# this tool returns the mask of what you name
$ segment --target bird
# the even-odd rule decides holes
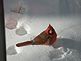
[[[16,47],[21,47],[31,45],[46,45],[50,46],[54,45],[55,41],[56,43],[57,38],[57,34],[54,28],[49,24],[47,28],[33,39],[29,41],[21,42],[16,44]]]

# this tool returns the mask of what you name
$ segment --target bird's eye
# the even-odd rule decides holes
[[[48,32],[50,36],[51,35],[53,34],[53,30],[49,30]]]

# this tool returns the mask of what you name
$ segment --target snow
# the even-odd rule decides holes
[[[32,30],[31,34],[27,34],[23,36],[19,36],[15,34],[15,29],[13,30],[6,29],[6,41],[7,57],[7,61],[81,61],[80,55],[81,51],[80,53],[81,49],[80,46],[81,40],[80,42],[81,38],[80,40],[81,37],[80,34],[81,36],[80,25],[81,27],[80,22],[81,24],[80,18],[73,18],[75,17],[71,18],[51,18],[53,17],[49,18],[51,17],[47,18],[42,18],[36,17],[38,18],[33,18],[31,23],[29,25],[33,31]],[[63,37],[58,39],[56,44],[53,46],[39,46],[41,45],[36,46],[35,44],[35,46],[29,45],[31,46],[27,46],[20,48],[16,47],[15,44],[19,42],[30,40],[31,40],[31,38],[33,39],[34,37],[44,30],[45,30],[49,23],[51,23],[51,24],[55,29],[58,35],[58,36]],[[60,50],[60,47],[64,47],[62,48]],[[10,49],[8,48],[11,47]]]

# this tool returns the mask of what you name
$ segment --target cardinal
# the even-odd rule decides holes
[[[31,41],[27,41],[19,43],[16,44],[17,47],[19,47],[31,45],[49,45],[49,46],[54,44],[56,42],[57,38],[57,34],[54,28],[49,24],[49,25],[46,30],[45,30],[38,35],[32,40]]]

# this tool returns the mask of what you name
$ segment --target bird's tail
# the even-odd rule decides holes
[[[25,42],[17,43],[16,46],[19,47],[30,45],[32,45],[32,41],[27,41]]]

